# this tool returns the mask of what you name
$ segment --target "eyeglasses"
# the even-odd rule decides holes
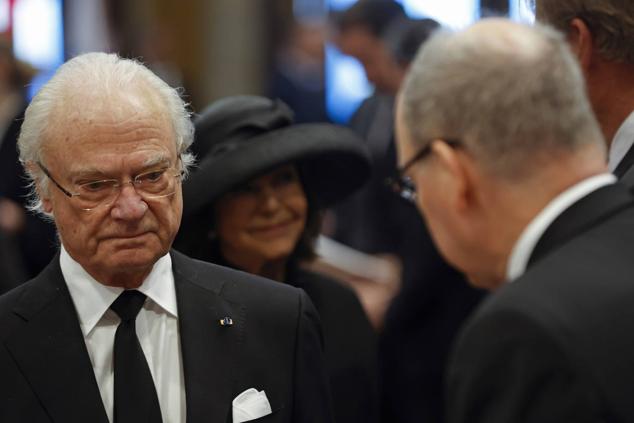
[[[53,182],[58,189],[77,204],[80,209],[86,211],[91,211],[98,207],[111,205],[115,202],[124,184],[131,184],[137,193],[145,200],[149,200],[167,197],[175,194],[177,184],[182,179],[184,172],[176,170],[172,167],[165,167],[144,172],[136,176],[131,180],[123,182],[115,179],[96,180],[79,183],[75,187],[75,192],[71,192],[60,185],[51,175],[49,170],[38,161],[37,164],[48,178]]]
[[[457,148],[462,146],[462,141],[455,139],[451,139],[433,138],[435,139],[426,141],[426,145],[422,148],[410,159],[401,167],[397,168],[394,176],[390,177],[385,180],[386,185],[394,192],[398,194],[402,198],[410,202],[415,202],[417,196],[416,191],[416,187],[412,180],[404,174],[417,162],[428,156],[432,152],[432,140],[439,140],[453,148]]]

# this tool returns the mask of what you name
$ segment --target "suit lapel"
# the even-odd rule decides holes
[[[13,311],[26,321],[22,330],[6,341],[7,348],[53,422],[98,422],[109,423],[106,415],[74,306],[59,267],[59,256],[56,256],[50,265],[33,281]]]
[[[622,185],[618,183],[603,187],[582,198],[559,215],[547,229],[539,240],[532,253],[528,265],[530,266],[558,247],[564,244],[575,236],[592,228],[614,214],[634,204],[634,199]]]
[[[223,298],[221,292],[227,282],[218,280],[201,280],[201,275],[194,275],[189,259],[176,252],[172,252],[178,306],[180,333],[186,391],[187,423],[210,422],[227,422],[231,409],[231,403],[235,394],[235,384],[239,349],[245,326],[245,311],[242,307]],[[219,321],[225,317],[231,317],[233,325],[221,325]]]

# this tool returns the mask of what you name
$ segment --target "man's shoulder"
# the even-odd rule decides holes
[[[547,255],[529,268],[524,275],[512,282],[506,284],[488,298],[473,316],[471,322],[504,316],[508,321],[510,316],[529,320],[554,335],[569,332],[589,334],[609,329],[611,321],[618,320],[628,324],[634,320],[634,309],[624,299],[634,300],[634,286],[631,282],[631,277],[634,273],[634,261],[629,257],[634,236],[625,223],[629,221],[634,225],[634,210],[630,209],[584,233],[579,235]],[[624,321],[624,316],[630,316]]]

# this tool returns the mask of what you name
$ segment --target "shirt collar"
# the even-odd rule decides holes
[[[60,262],[61,270],[79,317],[80,325],[84,336],[88,335],[97,324],[112,303],[122,292],[123,288],[103,285],[97,281],[77,262],[71,257],[62,244],[60,256]],[[170,254],[166,254],[155,263],[152,270],[138,289],[162,309],[173,316],[178,318],[175,288]]]
[[[525,271],[530,257],[537,243],[546,230],[560,214],[580,199],[585,196],[601,187],[612,184],[616,182],[616,177],[611,174],[604,173],[586,179],[574,185],[557,196],[544,208],[539,212],[525,228],[516,242],[512,250],[507,263],[507,281],[513,281],[522,275]]]
[[[614,137],[611,144],[609,154],[608,168],[612,172],[616,169],[618,165],[625,156],[634,143],[634,110],[623,123],[622,123]]]

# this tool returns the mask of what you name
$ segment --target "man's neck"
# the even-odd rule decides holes
[[[586,74],[588,89],[593,108],[598,120],[607,143],[610,146],[618,129],[634,109],[634,65],[609,63],[603,63]]]
[[[110,272],[106,273],[85,269],[94,279],[106,286],[119,287],[126,289],[135,289],[141,286],[152,270],[152,268],[147,269],[140,269],[137,271],[114,273]]]
[[[553,200],[572,187],[587,179],[607,172],[600,149],[592,146],[588,146],[574,154],[554,160],[550,159],[548,163],[533,163],[534,166],[541,167],[541,171],[521,188],[514,184],[510,184],[504,191],[500,201],[507,205],[503,212],[497,214],[499,223],[499,215],[503,215],[506,221],[504,225],[497,225],[498,228],[504,226],[505,232],[499,236],[500,243],[498,251],[503,251],[496,267],[496,279],[500,285],[506,282],[508,263],[515,245],[521,235],[526,228]]]

